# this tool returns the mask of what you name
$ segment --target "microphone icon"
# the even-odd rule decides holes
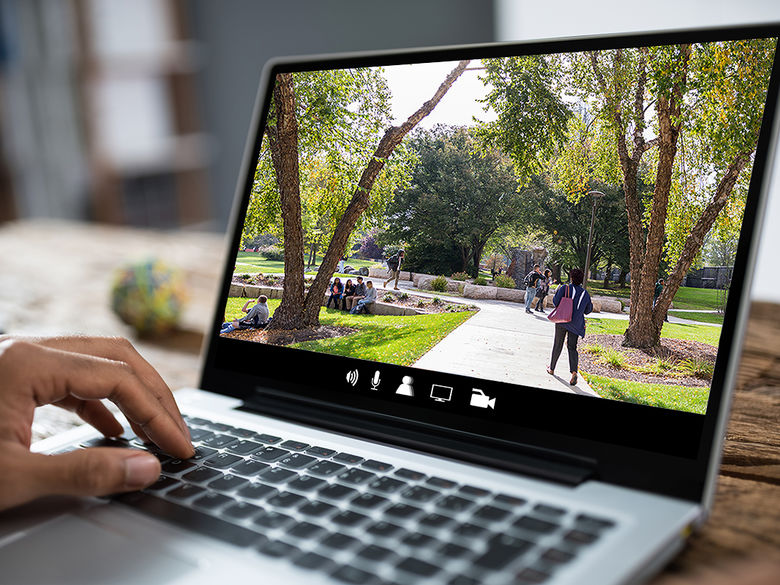
[[[371,390],[378,391],[378,386],[381,380],[380,379],[380,373],[378,369],[373,376],[371,380]]]

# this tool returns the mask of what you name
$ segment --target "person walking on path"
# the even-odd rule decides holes
[[[532,314],[531,307],[537,291],[537,283],[539,280],[544,278],[541,272],[540,265],[535,263],[533,270],[526,276],[524,280],[526,288],[525,303],[525,309],[526,313]]]
[[[546,313],[544,310],[544,302],[546,297],[549,293],[550,285],[552,281],[551,273],[551,269],[545,269],[543,279],[540,280],[537,288],[536,297],[537,301],[535,310],[539,312]]]
[[[555,324],[555,333],[550,364],[547,369],[548,374],[553,375],[559,357],[563,347],[564,339],[566,339],[571,377],[569,383],[573,386],[577,384],[578,376],[578,353],[577,348],[578,338],[585,336],[585,315],[592,312],[593,306],[589,293],[582,286],[584,273],[579,267],[570,271],[570,284],[559,286],[553,300],[553,304],[557,307],[565,295],[572,299],[572,313],[570,322]]]
[[[394,290],[399,290],[398,284],[401,268],[405,255],[404,250],[400,250],[394,255],[387,259],[387,264],[390,271],[390,276],[384,283],[384,287],[386,288],[389,282],[395,279]]]

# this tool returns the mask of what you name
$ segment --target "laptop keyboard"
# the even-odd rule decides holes
[[[161,461],[162,474],[156,483],[141,491],[116,496],[117,500],[154,516],[238,546],[254,548],[261,555],[287,560],[304,569],[329,573],[336,581],[351,584],[407,584],[422,580],[450,585],[510,582],[520,584],[548,583],[556,571],[571,564],[617,524],[611,519],[495,491],[344,452],[185,415],[197,453],[189,460],[175,459],[138,440],[93,439],[81,446],[120,445],[148,449]]]

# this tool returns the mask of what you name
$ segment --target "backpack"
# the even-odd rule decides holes
[[[528,273],[524,279],[524,286],[527,288],[532,287],[534,282],[533,277],[534,273],[536,272],[532,270],[532,271]]]
[[[389,269],[393,271],[397,270],[398,269],[399,261],[399,256],[400,255],[396,254],[388,258],[386,262]]]

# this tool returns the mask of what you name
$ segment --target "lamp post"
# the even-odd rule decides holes
[[[586,194],[592,196],[593,200],[592,213],[589,236],[588,245],[586,255],[586,262],[584,275],[583,286],[586,290],[589,277],[589,275],[592,242],[595,222],[595,213],[598,200],[606,195],[604,193],[596,190],[591,190]]]

